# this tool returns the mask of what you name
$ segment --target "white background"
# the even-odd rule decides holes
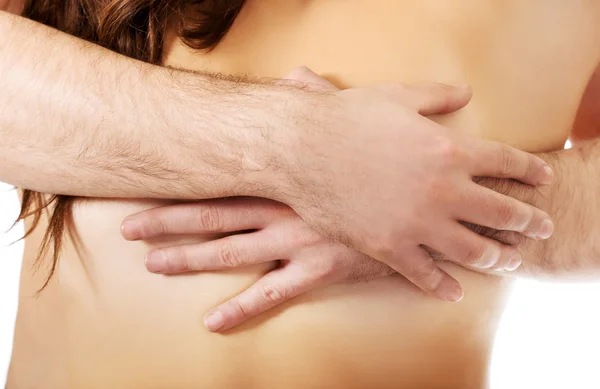
[[[590,284],[551,284],[519,280],[508,308],[505,312],[496,341],[492,365],[492,389],[600,389],[600,283]],[[0,388],[4,388],[4,381],[11,351],[12,335],[16,311],[19,268],[22,252],[22,243],[7,247],[8,243],[18,240],[22,233],[22,225],[7,234],[3,234],[15,219],[18,211],[17,192],[9,191],[9,187],[0,183]]]

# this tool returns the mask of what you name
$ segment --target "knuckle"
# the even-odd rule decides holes
[[[286,300],[286,292],[282,289],[271,284],[266,284],[261,286],[260,291],[262,299],[269,303],[275,303],[273,304],[279,303]]]
[[[180,249],[175,249],[168,258],[170,257],[170,261],[167,263],[170,263],[170,267],[174,270],[188,271],[190,270],[189,263],[187,255],[185,251]]]
[[[537,162],[537,161],[536,157],[530,156],[529,155],[526,162],[525,171],[525,175],[529,175],[537,173],[541,169]]]
[[[464,263],[468,265],[475,265],[479,263],[482,259],[486,253],[486,249],[484,245],[476,244],[472,244],[470,245],[466,245],[464,255]]]
[[[515,229],[519,231],[519,232],[531,230],[533,227],[540,226],[542,221],[545,218],[539,212],[530,207],[526,207],[527,210],[526,217],[524,212],[522,217],[518,226],[515,226]]]
[[[197,214],[197,219],[202,227],[207,230],[217,232],[223,230],[222,222],[222,218],[218,209],[218,208],[211,206],[201,206],[196,210]]]
[[[502,178],[510,177],[513,174],[514,170],[515,159],[513,155],[507,147],[501,147],[499,153],[499,164],[498,169],[499,167],[498,175]]]
[[[374,257],[379,258],[387,259],[392,258],[397,251],[397,248],[395,243],[397,240],[394,235],[391,231],[387,232],[383,232],[377,236],[372,238],[367,241],[372,248],[373,246]],[[397,235],[402,237],[402,234]]]
[[[411,270],[410,275],[413,282],[423,289],[429,292],[434,291],[437,286],[430,281],[436,278],[437,268],[432,262],[427,261],[427,262],[420,264],[414,266]]]
[[[443,137],[438,140],[438,144],[437,151],[439,160],[442,165],[449,166],[454,166],[462,161],[464,154],[465,154],[461,148],[458,143],[453,140],[446,137]]]
[[[149,223],[142,223],[143,236],[163,235],[167,233],[168,229],[168,225],[166,219],[161,215],[159,214],[151,219]]]
[[[510,201],[503,199],[498,205],[496,213],[496,218],[499,228],[507,228],[511,226],[515,217],[515,210]]]
[[[235,313],[235,316],[246,319],[252,316],[252,312],[251,308],[238,298],[230,302],[230,304],[232,308]]]
[[[510,261],[515,255],[519,255],[519,251],[513,247],[508,246],[503,248],[499,249],[498,256],[493,263],[491,263],[490,267],[501,269],[507,266]]]
[[[219,247],[219,259],[222,264],[228,268],[232,268],[239,267],[242,263],[239,252],[235,246],[228,238],[224,238],[222,243]]]
[[[313,277],[312,277],[315,282],[319,283],[328,281],[342,269],[344,265],[337,259],[339,258],[333,258],[327,259],[320,261],[318,269],[315,273]]]

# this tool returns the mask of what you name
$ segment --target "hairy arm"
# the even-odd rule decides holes
[[[305,69],[290,83],[236,81],[183,72],[135,61],[29,21],[0,11],[0,179],[26,189],[74,196],[197,199],[236,196],[264,197],[287,204],[315,230],[383,262],[431,293],[458,288],[456,281],[439,269],[419,244],[427,244],[459,261],[482,267],[512,268],[521,261],[515,249],[474,234],[458,224],[459,219],[532,236],[549,237],[553,229],[544,227],[549,215],[472,183],[472,176],[510,177],[532,185],[546,185],[552,177],[548,166],[539,158],[504,145],[452,132],[425,117],[454,112],[465,106],[472,96],[469,88],[435,84],[409,85],[393,84],[340,91],[333,86],[317,86],[316,75]],[[508,202],[515,218],[494,220],[496,207]],[[434,234],[430,228],[412,228],[430,223],[441,231]],[[513,163],[505,164],[508,155]]]
[[[154,66],[133,60],[20,17],[0,11],[0,180],[19,187],[42,192],[101,197],[154,197],[195,199],[260,193],[268,196],[271,183],[277,179],[276,171],[268,169],[279,154],[277,131],[271,131],[281,125],[276,114],[290,96],[289,88],[239,81],[232,81]],[[294,91],[294,98],[299,99],[300,92]]]
[[[555,226],[553,236],[546,241],[529,239],[510,232],[494,230],[477,226],[469,225],[470,228],[483,235],[517,247],[521,254],[523,261],[521,266],[515,273],[541,278],[583,278],[600,276],[600,202],[598,202],[600,191],[600,140],[588,142],[570,150],[559,151],[540,155],[554,168],[555,180],[549,187],[536,189],[513,181],[484,178],[479,183],[498,192],[511,196],[545,210],[552,217]]]

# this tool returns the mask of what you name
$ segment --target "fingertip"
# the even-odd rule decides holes
[[[460,84],[455,86],[455,87],[462,97],[461,106],[466,106],[471,100],[473,96],[473,91],[471,86],[466,84]]]
[[[472,94],[472,90],[471,86],[465,83],[434,83],[433,85],[446,92],[453,94],[469,95]]]
[[[222,313],[219,310],[208,313],[205,317],[204,320],[205,327],[211,332],[217,332],[225,329],[225,319]]]
[[[121,234],[125,240],[136,240],[140,238],[139,234],[140,228],[140,223],[132,219],[125,219],[121,224]]]
[[[158,274],[164,274],[166,259],[164,254],[158,250],[152,250],[145,256],[145,265],[148,271]]]
[[[464,296],[463,290],[458,282],[449,276],[446,276],[440,284],[436,290],[436,294],[441,298],[446,301],[453,302],[459,302]]]
[[[548,239],[553,235],[554,231],[554,224],[552,221],[549,216],[543,220],[541,224],[540,229],[535,238],[540,240],[544,240]]]
[[[454,90],[454,91],[470,97],[472,94],[472,88],[469,84],[458,83],[456,84],[449,85],[450,88]]]
[[[511,258],[508,263],[503,270],[511,272],[516,270],[520,267],[522,263],[522,259],[520,253],[518,253],[511,257]]]
[[[472,95],[472,90],[470,86],[466,84],[462,84],[440,84],[446,92],[448,101],[447,106],[442,109],[440,113],[451,113],[463,108],[471,101]]]
[[[554,224],[552,220],[549,215],[543,212],[539,215],[534,212],[533,220],[530,224],[528,228],[522,232],[526,237],[536,240],[544,240],[548,239],[553,235],[554,229]]]
[[[542,170],[543,174],[539,181],[540,186],[541,185],[548,185],[552,183],[554,176],[553,169],[548,165],[544,163]]]

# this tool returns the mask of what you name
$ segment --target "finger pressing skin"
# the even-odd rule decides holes
[[[548,185],[552,180],[553,176],[553,172],[550,166],[542,159],[532,154],[528,153],[498,142],[483,141],[479,139],[473,139],[469,141],[474,144],[472,146],[473,168],[472,172],[473,176],[504,178],[511,178],[530,185]]]
[[[455,302],[463,298],[463,293],[459,283],[453,278],[437,266],[435,262],[424,249],[418,246],[411,246],[410,248],[403,250],[401,254],[387,264],[425,292],[444,300]]]
[[[129,240],[150,239],[166,235],[219,233],[261,228],[284,212],[288,211],[286,206],[268,200],[252,198],[236,198],[232,199],[222,199],[179,204],[154,208],[128,216],[122,223],[121,230],[123,237]]]
[[[405,87],[406,91],[405,101],[416,109],[423,116],[452,113],[466,106],[472,98],[472,91],[470,87],[466,86],[455,86],[438,83],[428,83],[421,85],[410,85]]]
[[[442,254],[446,259],[464,266],[475,269],[504,270],[512,271],[518,268],[522,261],[519,251],[515,248],[511,246],[502,244],[492,239],[477,234],[459,223],[443,228],[444,234],[436,234],[435,244],[430,247]]]
[[[266,230],[260,230],[256,232],[234,235],[215,240],[197,244],[191,244],[160,248],[151,250],[148,254],[145,261],[147,269],[153,273],[170,274],[198,271],[220,270],[241,267],[286,258],[289,252],[294,249],[289,240],[280,239],[274,234]]]
[[[304,85],[309,87],[309,89],[325,91],[336,91],[340,89],[326,79],[313,72],[312,70],[305,66],[302,66],[294,69],[282,79],[287,80],[296,81]]]
[[[501,194],[490,189],[470,182],[462,194],[461,201],[457,205],[453,214],[458,220],[498,230],[513,231],[522,233],[528,237],[536,239],[547,239],[552,235],[554,227],[550,216],[542,210],[511,197]]]
[[[318,287],[323,282],[316,278],[312,278],[304,274],[298,274],[298,268],[284,267],[268,273],[242,293],[211,311],[205,316],[204,323],[208,330],[214,332],[221,332],[232,328],[299,295]]]

